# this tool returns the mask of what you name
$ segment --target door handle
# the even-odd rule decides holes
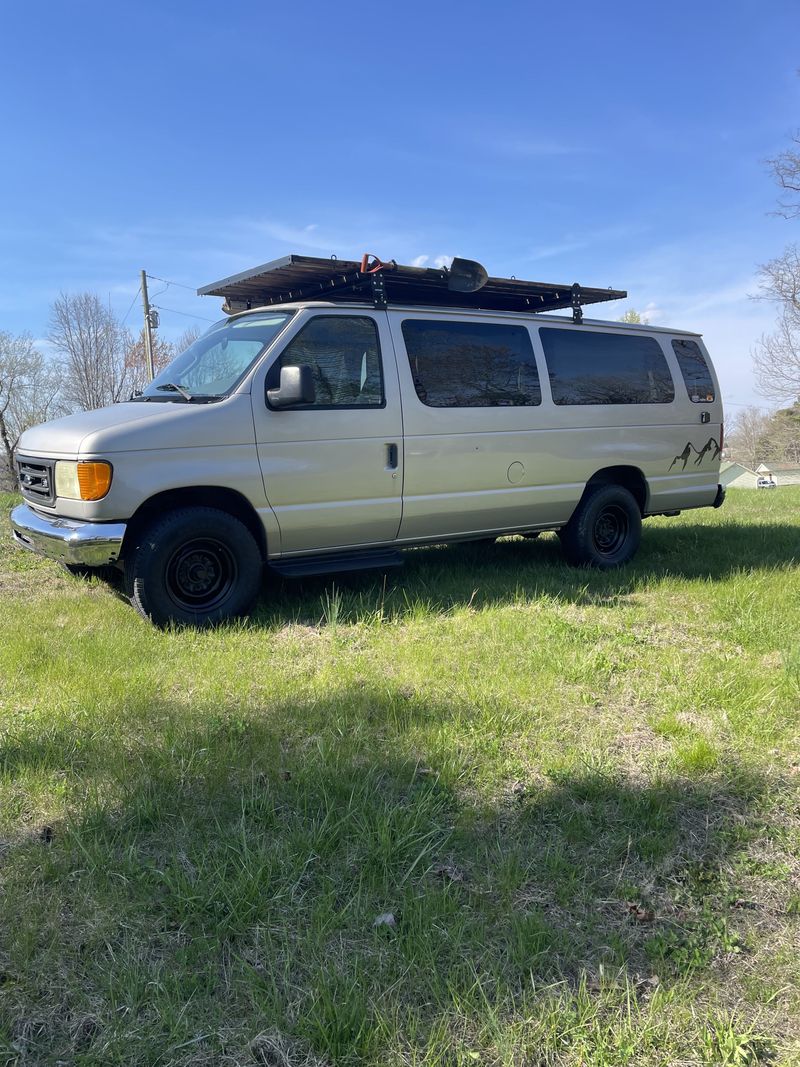
[[[398,447],[396,443],[387,443],[386,448],[387,463],[386,468],[388,470],[396,470],[398,465]]]

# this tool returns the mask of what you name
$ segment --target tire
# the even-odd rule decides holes
[[[559,533],[563,551],[568,563],[577,566],[611,569],[624,565],[634,556],[640,544],[642,519],[637,502],[628,490],[618,485],[603,485],[592,489],[586,493],[569,522]]]
[[[229,513],[206,507],[192,507],[175,510],[145,528],[125,563],[125,591],[135,609],[159,628],[172,623],[201,627],[211,626],[248,613],[259,592],[263,567],[261,553],[253,536],[243,523]]]
[[[528,531],[522,533],[521,537],[527,540],[532,540],[537,539],[540,535],[540,531]]]

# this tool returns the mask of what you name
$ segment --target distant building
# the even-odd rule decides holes
[[[720,467],[720,483],[726,488],[748,488],[753,489],[757,488],[758,473],[738,462],[724,461]]]
[[[760,476],[770,478],[775,481],[778,486],[785,485],[800,485],[800,465],[796,463],[789,463],[777,462],[775,463],[761,463],[756,469],[756,473]]]

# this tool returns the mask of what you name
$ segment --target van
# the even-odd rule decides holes
[[[490,278],[479,264],[462,259],[443,269],[404,267],[367,257],[360,263],[289,256],[198,290],[225,298],[225,315],[130,401],[56,420],[26,431],[14,456],[24,502],[11,512],[15,543],[83,572],[112,566],[123,571],[127,595],[138,612],[155,623],[214,624],[251,610],[266,566],[287,576],[399,564],[403,547],[558,531],[565,558],[573,565],[612,569],[628,562],[639,546],[643,518],[723,503],[719,472],[724,421],[718,383],[701,336],[693,332],[583,318],[583,305],[627,295],[619,291]],[[572,317],[547,313],[569,308]]]

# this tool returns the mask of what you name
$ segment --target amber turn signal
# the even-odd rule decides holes
[[[112,478],[112,469],[110,463],[99,461],[79,461],[77,465],[77,474],[80,498],[85,501],[95,501],[104,497],[109,491]]]

